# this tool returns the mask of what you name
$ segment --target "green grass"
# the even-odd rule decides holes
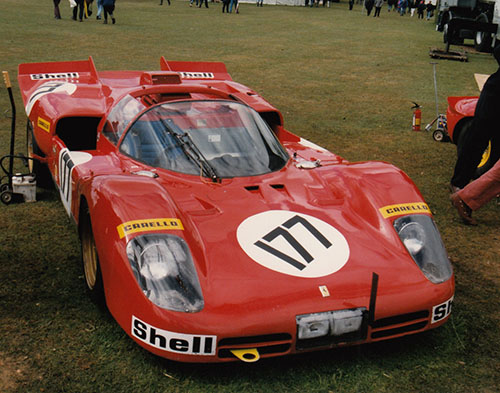
[[[0,206],[0,391],[13,392],[296,392],[498,392],[500,384],[500,256],[499,208],[493,201],[475,214],[481,225],[473,228],[462,225],[449,203],[447,189],[456,156],[454,145],[434,142],[428,132],[411,132],[411,100],[423,105],[423,125],[431,121],[435,113],[432,59],[428,55],[429,48],[444,46],[432,22],[390,14],[383,8],[380,18],[366,17],[357,5],[350,13],[345,0],[328,8],[280,7],[240,4],[240,15],[221,14],[221,4],[210,3],[210,9],[189,8],[187,1],[173,0],[171,6],[159,7],[156,0],[117,0],[116,25],[104,25],[93,18],[82,23],[71,21],[67,0],[61,1],[63,20],[53,20],[51,1],[0,0],[0,65],[10,73],[17,105],[17,152],[25,151],[25,118],[16,81],[18,63],[28,62],[87,59],[91,55],[99,70],[158,69],[160,56],[173,60],[224,61],[233,79],[252,87],[284,113],[286,128],[351,160],[385,160],[402,168],[416,182],[433,211],[456,273],[456,297],[451,320],[441,328],[427,333],[378,344],[261,361],[255,364],[189,365],[158,359],[135,344],[109,316],[99,311],[86,297],[80,268],[78,237],[55,192],[38,193],[38,203]],[[473,73],[494,73],[496,64],[490,55],[470,52],[468,62],[438,61],[437,74],[440,112],[445,110],[447,95],[478,95]],[[6,91],[0,94],[0,154],[7,154],[10,135],[9,103]]]

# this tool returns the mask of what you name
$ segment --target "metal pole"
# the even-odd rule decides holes
[[[431,63],[433,66],[433,74],[434,86],[435,94],[436,112],[436,118],[440,117],[439,116],[438,97],[437,85],[436,74],[436,68],[437,62],[431,62]]]
[[[7,71],[2,71],[5,84],[8,90],[9,97],[12,109],[12,113],[11,136],[10,152],[9,163],[9,172],[8,176],[9,180],[9,186],[12,190],[12,182],[13,168],[14,154],[15,132],[16,114],[16,110],[12,90],[10,79]]]

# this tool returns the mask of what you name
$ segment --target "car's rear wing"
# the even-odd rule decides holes
[[[87,84],[95,84],[99,80],[96,68],[91,56],[88,60],[76,61],[51,62],[31,63],[20,64],[18,68],[18,80],[24,103],[28,100],[34,90],[41,84],[50,81],[76,81]]]
[[[203,80],[219,80],[232,81],[232,79],[228,72],[224,63],[220,62],[200,62],[178,61],[168,61],[162,56],[160,60],[161,71],[172,71],[180,73],[182,79]]]

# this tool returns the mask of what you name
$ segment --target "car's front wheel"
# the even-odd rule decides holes
[[[81,249],[81,258],[86,287],[88,293],[93,302],[100,305],[104,305],[105,301],[104,290],[101,270],[93,233],[90,214],[87,206],[85,204],[80,215],[79,230]]]

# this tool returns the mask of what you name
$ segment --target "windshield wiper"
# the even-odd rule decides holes
[[[173,130],[168,123],[168,122],[160,118],[161,123],[163,124],[168,134],[172,136],[176,141],[179,147],[182,149],[186,156],[199,165],[204,173],[208,177],[215,183],[221,181],[216,171],[209,163],[202,153],[193,141],[190,136],[187,132],[179,133]]]

